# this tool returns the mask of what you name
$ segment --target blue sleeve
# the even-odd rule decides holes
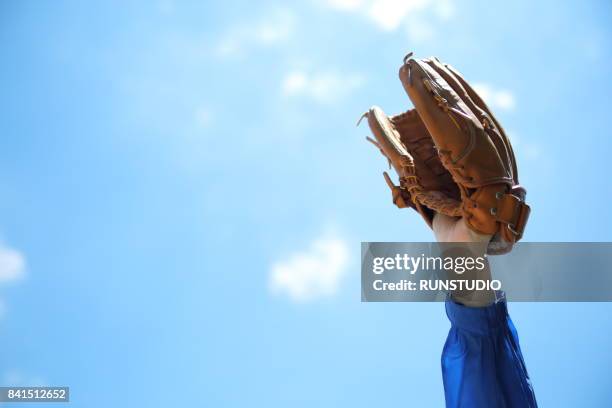
[[[508,314],[505,298],[489,306],[477,308],[467,307],[453,301],[449,298],[446,302],[446,311],[451,323],[451,328],[442,353],[442,369],[446,403],[447,408],[532,408],[537,407],[535,396],[521,352],[516,330]]]

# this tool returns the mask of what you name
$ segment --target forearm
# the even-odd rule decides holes
[[[451,217],[437,212],[433,220],[433,228],[434,234],[438,242],[476,242],[487,243],[491,240],[491,235],[479,233],[469,228],[463,218],[457,217]]]
[[[440,214],[435,214],[433,221],[433,230],[438,242],[452,243],[452,242],[475,243],[482,243],[484,247],[489,241],[492,236],[478,233],[468,227],[463,218],[455,218]],[[483,307],[492,304],[495,300],[495,294],[492,290],[470,291],[460,291],[458,290],[451,293],[452,299],[461,304],[470,307]],[[461,278],[467,280],[480,280],[491,281],[491,275],[490,264],[485,260],[485,268],[481,270],[475,269],[464,273]]]

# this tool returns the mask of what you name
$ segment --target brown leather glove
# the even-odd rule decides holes
[[[509,140],[488,107],[457,71],[435,58],[413,59],[409,53],[399,71],[400,79],[416,109],[388,118],[380,108],[374,106],[365,114],[376,141],[371,140],[387,158],[399,176],[399,186],[395,186],[385,172],[385,178],[393,191],[393,202],[401,208],[409,206],[417,210],[431,227],[435,212],[464,217],[468,226],[479,233],[494,235],[486,250],[491,254],[506,253],[521,238],[531,209],[525,202],[526,190],[518,184],[518,173],[514,154]]]

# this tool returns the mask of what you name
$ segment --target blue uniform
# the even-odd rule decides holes
[[[452,325],[442,353],[442,367],[446,406],[452,408],[537,408],[535,396],[521,352],[516,330],[508,314],[505,298],[489,306],[476,308],[464,306],[453,301],[449,298],[446,302],[446,311]]]

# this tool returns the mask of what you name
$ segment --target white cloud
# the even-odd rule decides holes
[[[329,6],[335,9],[349,11],[354,11],[359,9],[364,6],[365,0],[326,0]]]
[[[412,41],[420,43],[429,40],[433,38],[435,34],[435,30],[433,25],[424,20],[415,19],[406,25],[407,34]]]
[[[218,43],[216,47],[216,55],[223,57],[233,57],[238,56],[244,53],[250,48],[257,46],[270,46],[279,44],[289,39],[293,33],[296,19],[294,13],[288,10],[276,10],[264,18],[255,22],[251,22],[236,26],[227,32]]]
[[[283,80],[282,85],[282,91],[285,96],[290,97],[295,97],[299,96],[309,98],[317,102],[325,104],[330,104],[348,96],[353,91],[361,86],[364,81],[362,76],[358,74],[347,74],[343,75],[332,72],[321,72],[307,73],[303,71],[294,71],[287,74]]]
[[[325,0],[328,7],[340,11],[356,13],[364,16],[382,30],[387,31],[393,31],[404,25],[411,40],[417,42],[429,39],[434,31],[435,25],[432,18],[442,21],[448,21],[454,14],[455,10],[451,0],[439,0],[435,1],[429,0]]]
[[[376,0],[371,2],[365,11],[367,16],[375,22],[381,29],[389,31],[397,29],[408,15],[413,12],[424,8],[429,2],[429,0]]]
[[[253,31],[256,41],[261,44],[273,44],[281,42],[287,39],[292,33],[294,26],[294,18],[292,14],[288,13],[283,14],[275,17],[274,19],[260,23]]]
[[[269,287],[273,293],[286,293],[293,301],[300,302],[309,301],[320,297],[333,295],[337,291],[340,281],[346,270],[348,264],[349,252],[348,246],[344,240],[331,237],[323,237],[312,242],[309,248],[303,251],[295,253],[283,260],[277,262],[272,265],[269,276]]]
[[[26,266],[25,257],[18,251],[1,244],[0,245],[0,283],[7,283],[21,279],[25,273],[25,264]]]
[[[509,110],[513,110],[516,105],[513,93],[505,89],[497,89],[488,84],[482,83],[476,83],[472,85],[474,89],[481,97],[492,109]]]
[[[20,371],[14,370],[5,371],[2,376],[2,384],[8,386],[22,387],[25,386],[48,386],[48,382],[40,377],[27,375]]]
[[[448,21],[454,16],[455,12],[455,6],[451,0],[439,0],[434,3],[433,9],[434,13],[443,21]]]
[[[300,93],[305,91],[307,86],[308,80],[305,74],[301,72],[296,71],[291,73],[286,76],[283,82],[283,91],[286,95],[290,95]]]
[[[1,243],[0,244],[0,284],[4,284],[14,282],[22,279],[25,275],[26,261],[22,253]],[[6,306],[4,301],[0,298],[0,319],[6,314]]]

